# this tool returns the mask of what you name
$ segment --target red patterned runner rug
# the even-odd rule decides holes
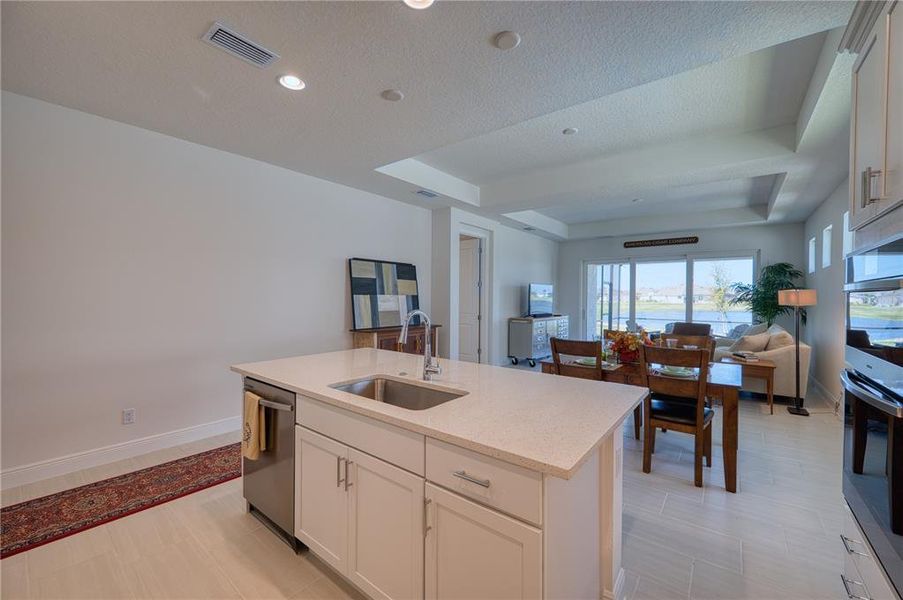
[[[0,509],[0,558],[5,558],[178,498],[239,477],[241,473],[240,442],[90,484]]]

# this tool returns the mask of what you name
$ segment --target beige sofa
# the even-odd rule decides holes
[[[761,334],[768,333],[768,340],[765,349],[753,352],[762,360],[769,360],[776,364],[774,376],[774,394],[795,398],[795,343],[788,343],[788,336],[791,341],[793,336],[776,324],[768,328],[764,323],[750,328],[744,333],[744,337],[753,336],[761,336],[754,339],[762,342]],[[800,394],[802,398],[806,397],[811,351],[811,347],[801,342],[800,347]],[[739,340],[721,338],[716,340],[716,347],[714,353],[714,362],[730,355]],[[760,379],[743,378],[742,390],[765,393],[765,381]]]

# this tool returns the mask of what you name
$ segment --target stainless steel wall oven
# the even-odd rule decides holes
[[[899,594],[903,595],[903,236],[849,257],[846,266],[847,321],[846,326],[845,370],[841,375],[845,391],[843,485],[844,496],[879,561]]]

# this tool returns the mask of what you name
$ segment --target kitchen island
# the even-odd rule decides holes
[[[331,567],[373,598],[617,598],[623,596],[623,572],[620,565],[621,521],[622,423],[647,393],[640,387],[551,376],[514,369],[442,360],[443,374],[422,382],[422,357],[377,349],[358,349],[232,366],[233,372],[297,393],[295,452],[295,536]],[[366,382],[377,377],[387,389],[414,390],[443,400],[419,411],[358,394],[378,395],[377,386]]]

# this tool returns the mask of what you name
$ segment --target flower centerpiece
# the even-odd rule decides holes
[[[641,328],[637,332],[615,331],[610,334],[611,345],[611,349],[618,357],[619,363],[630,363],[637,362],[639,357],[639,350],[642,345],[651,345],[652,343],[645,330]]]

